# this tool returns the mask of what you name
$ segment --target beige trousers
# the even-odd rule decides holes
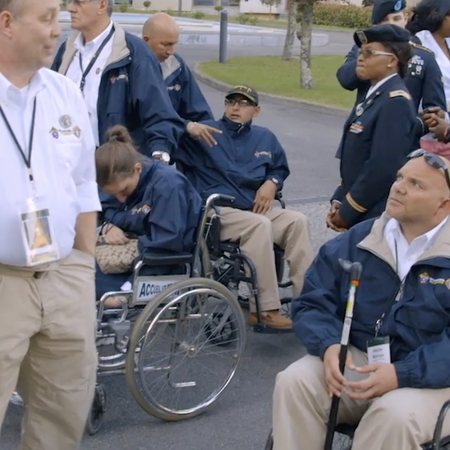
[[[419,450],[421,444],[431,441],[440,409],[445,402],[450,399],[450,388],[437,390],[402,388],[390,392],[372,401],[354,401],[344,394],[340,402],[338,417],[338,423],[359,424],[354,437],[352,450]],[[291,365],[277,376],[274,394],[273,419],[274,450],[323,450],[327,427],[328,416],[331,404],[325,379],[323,365],[320,358],[308,355]],[[367,355],[351,346],[351,352],[356,366],[367,364]],[[365,377],[347,369],[345,375],[347,379],[355,381]],[[450,435],[450,419],[445,423],[443,435]]]
[[[290,278],[293,284],[293,296],[298,296],[303,288],[304,276],[313,259],[313,253],[307,218],[302,213],[278,208],[273,209],[265,215],[258,214],[227,207],[222,207],[219,212],[221,221],[221,240],[239,241],[242,253],[251,259],[256,268],[259,293],[259,299],[262,311],[275,310],[280,308],[280,302],[273,247],[275,243],[284,250],[286,259],[290,268]],[[249,306],[253,313],[256,309],[253,301]]]
[[[75,249],[67,258],[52,266],[37,279],[31,270],[16,269],[0,265],[0,425],[3,421],[11,394],[18,382],[19,391],[26,403],[21,450],[75,450],[79,448],[89,410],[92,402],[95,385],[97,358],[95,342],[95,262],[93,257]]]

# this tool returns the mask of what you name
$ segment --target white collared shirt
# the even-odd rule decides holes
[[[441,228],[444,226],[448,219],[448,217],[430,231],[422,235],[417,237],[409,244],[405,237],[397,220],[392,218],[386,224],[384,231],[384,236],[396,262],[398,275],[401,280],[404,280],[411,268],[419,259],[431,246],[434,242]]]
[[[98,116],[97,109],[99,90],[103,71],[112,52],[114,35],[104,47],[91,70],[86,77],[84,89],[84,100],[89,113],[91,125],[96,146],[99,145]],[[83,73],[86,70],[95,54],[109,34],[113,26],[113,22],[110,22],[109,26],[98,36],[94,40],[84,44],[81,32],[75,40],[74,45],[77,50],[72,61],[69,66],[66,75],[79,86],[82,80]],[[80,53],[81,56],[83,71],[80,65]]]
[[[37,196],[45,199],[45,203],[48,207],[57,245],[62,259],[72,251],[75,235],[75,226],[78,215],[84,212],[101,211],[96,180],[95,159],[95,149],[87,111],[78,87],[67,78],[43,67],[33,78],[27,88],[19,89],[12,85],[0,72],[0,104],[9,123],[23,151],[28,156],[29,140],[32,118],[33,103],[36,97],[36,108],[31,163]],[[0,263],[20,267],[26,266],[26,256],[21,234],[19,211],[20,205],[33,196],[33,192],[25,163],[2,117],[0,115],[0,135],[2,140],[0,159]]]
[[[397,75],[395,73],[391,75],[378,82],[376,85],[370,87],[367,93],[365,98],[367,99],[368,98],[378,89],[386,82],[393,77]]]

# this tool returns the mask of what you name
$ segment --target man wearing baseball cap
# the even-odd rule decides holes
[[[435,59],[434,53],[422,46],[410,41],[414,55],[409,62],[408,73],[404,81],[408,90],[411,95],[417,111],[437,106],[446,111],[446,103],[441,71]],[[356,70],[359,48],[355,45],[347,56],[344,63],[337,71],[337,78],[342,87],[348,90],[357,90],[356,105],[363,101],[370,86],[370,82],[360,80],[356,74]],[[388,23],[405,29],[407,22],[407,18],[405,12],[406,0],[375,0],[373,7],[372,22],[375,25]],[[419,115],[418,133],[420,137],[428,132],[427,126]]]
[[[294,296],[298,296],[302,290],[305,273],[312,261],[313,255],[307,219],[303,214],[295,211],[273,207],[275,197],[289,174],[289,170],[285,152],[275,136],[269,129],[252,124],[253,120],[260,113],[259,96],[255,89],[242,83],[233,87],[225,96],[225,109],[223,117],[218,121],[209,120],[202,123],[221,130],[222,134],[215,134],[216,144],[211,147],[200,140],[196,149],[179,152],[185,174],[204,199],[215,193],[230,195],[236,199],[232,207],[221,207],[219,211],[221,226],[221,241],[239,241],[240,251],[254,263],[256,269],[259,305],[262,312],[262,323],[268,327],[276,329],[292,329],[292,321],[280,314],[279,310],[281,306],[275,265],[274,244],[284,249],[286,259],[289,264]],[[249,324],[254,326],[259,324],[253,297],[250,301]]]

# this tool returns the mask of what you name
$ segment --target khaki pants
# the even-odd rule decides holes
[[[307,218],[299,212],[277,208],[270,211],[266,215],[262,215],[223,206],[219,211],[221,224],[221,240],[239,241],[242,253],[251,259],[256,268],[261,311],[276,310],[281,306],[278,288],[273,247],[275,243],[284,250],[286,259],[290,268],[290,278],[293,284],[293,291],[294,297],[298,296],[303,288],[304,276],[313,259],[313,253]],[[254,301],[250,305],[251,312],[256,310]]]
[[[87,416],[92,402],[95,385],[97,356],[95,342],[95,292],[94,277],[95,273],[94,258],[75,249],[67,258],[52,266],[39,277],[35,277],[33,271],[0,266],[0,425],[3,421],[11,394],[18,380],[19,393],[24,397],[26,405],[23,428],[22,450],[75,450],[79,448]]]
[[[402,388],[390,392],[372,401],[354,401],[344,394],[341,399],[339,408],[338,423],[359,424],[354,437],[352,450],[420,450],[420,445],[431,441],[439,412],[444,402],[450,399],[450,388],[437,390]],[[274,450],[322,450],[326,435],[328,416],[331,404],[325,379],[323,365],[320,358],[308,355],[291,365],[277,376],[274,397],[273,416]],[[360,366],[367,363],[367,355],[352,346],[351,351],[355,365]],[[354,381],[366,377],[346,369],[345,378]],[[444,426],[443,436],[450,434],[450,419]]]

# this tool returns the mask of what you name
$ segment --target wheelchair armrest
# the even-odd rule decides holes
[[[235,201],[235,197],[223,194],[217,194],[215,198],[211,201],[213,206],[232,207]]]
[[[143,255],[143,261],[144,265],[151,266],[166,266],[177,265],[192,264],[194,260],[194,255],[190,253],[178,253],[167,251],[158,250],[149,252]]]
[[[279,202],[281,206],[282,209],[285,209],[286,206],[284,200],[282,198],[283,196],[281,191],[277,191],[277,192],[275,196],[275,200]]]

